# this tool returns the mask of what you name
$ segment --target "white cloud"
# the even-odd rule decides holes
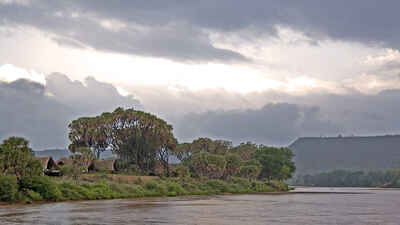
[[[234,93],[247,93],[267,91],[276,91],[299,95],[315,92],[326,92],[340,94],[344,94],[353,88],[365,93],[375,93],[383,89],[400,87],[399,82],[392,82],[394,78],[379,78],[380,74],[388,72],[376,70],[385,62],[397,60],[400,54],[398,51],[382,49],[346,42],[328,41],[320,42],[316,45],[302,33],[284,28],[279,28],[280,37],[261,37],[252,42],[227,36],[224,40],[214,39],[216,45],[224,43],[223,48],[227,47],[255,59],[256,63],[236,64],[208,63],[204,64],[194,64],[180,63],[168,60],[145,57],[139,57],[113,53],[107,53],[88,48],[78,48],[65,45],[59,45],[52,41],[53,36],[38,30],[23,28],[7,28],[8,35],[0,36],[0,48],[14,49],[10,52],[0,51],[0,66],[11,62],[24,68],[30,68],[41,73],[48,74],[55,72],[61,72],[67,74],[71,79],[83,81],[85,77],[92,76],[101,81],[112,83],[118,87],[135,86],[159,87],[170,90],[183,88],[193,91],[199,91],[213,89],[220,89]],[[21,71],[17,72],[7,72],[7,80],[10,76],[30,78],[43,83],[44,79],[39,76],[27,75],[32,72]],[[124,90],[119,92],[127,94]],[[6,79],[4,74],[2,80]]]
[[[0,66],[0,81],[12,82],[13,81],[20,79],[26,79],[37,82],[43,84],[47,83],[46,82],[45,77],[43,74],[39,73],[34,70],[30,70],[30,71],[15,66],[10,64],[7,64]]]

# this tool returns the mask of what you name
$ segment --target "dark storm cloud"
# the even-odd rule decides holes
[[[110,111],[119,106],[140,107],[139,102],[131,97],[126,97],[119,95],[116,89],[111,85],[99,82],[89,77],[86,82],[86,86],[79,82],[73,82],[63,75],[55,74],[48,78],[46,86],[26,80],[18,80],[10,83],[0,82],[0,140],[12,135],[24,136],[30,140],[34,148],[65,147],[67,144],[67,126],[70,120],[74,119],[80,116],[94,115],[106,111]]]
[[[398,117],[400,113],[400,89],[386,90],[376,94],[364,94],[350,89],[348,94],[331,94],[324,92],[312,93],[300,96],[294,96],[287,93],[276,91],[269,91],[244,94],[233,93],[218,89],[212,89],[201,91],[191,91],[185,89],[169,93],[165,88],[126,87],[126,89],[135,91],[142,101],[145,109],[149,110],[167,120],[174,125],[174,132],[180,141],[189,141],[200,136],[228,139],[236,143],[249,140],[271,145],[287,145],[295,139],[302,136],[336,136],[340,134],[345,135],[380,135],[400,133],[400,121]]]
[[[366,135],[389,134],[400,133],[400,121],[397,117],[400,113],[400,89],[386,90],[376,94],[367,95],[355,91],[346,95],[339,95],[323,93],[317,93],[301,96],[292,96],[286,93],[278,92],[261,92],[246,94],[231,93],[221,90],[193,91],[187,90],[180,93],[170,93],[166,90],[157,92],[163,88],[136,87],[130,91],[142,99],[145,110],[150,111],[173,124],[175,134],[180,141],[187,141],[202,136],[232,140],[236,143],[243,141],[254,141],[265,144],[274,145],[286,145],[298,137],[307,136]],[[21,135],[31,139],[34,148],[65,147],[67,143],[67,125],[69,121],[80,116],[89,116],[98,114],[105,111],[110,111],[119,106],[142,108],[137,100],[130,96],[121,96],[112,85],[89,78],[84,83],[73,81],[61,74],[54,74],[47,77],[47,82],[45,86],[38,83],[22,80],[18,80],[10,83],[0,82],[0,139],[13,135]]]
[[[87,7],[78,2],[31,1],[31,5],[20,5],[12,4],[0,5],[0,24],[7,25],[25,25],[32,26],[55,35],[52,39],[61,44],[77,47],[84,45],[100,50],[116,52],[137,55],[159,57],[188,62],[228,61],[250,61],[245,56],[233,51],[214,47],[211,43],[210,39],[206,33],[190,24],[169,20],[161,22],[164,12],[141,12],[139,8],[133,7],[129,5],[125,7],[131,7],[130,14],[135,15],[134,20],[127,14],[122,18],[119,12],[114,15],[108,15],[100,10],[96,12],[96,8],[92,7]],[[151,23],[153,19],[161,23]],[[122,9],[125,5],[118,5],[124,13]],[[102,3],[93,2],[94,6]],[[139,18],[141,14],[145,18]],[[130,4],[128,0],[124,2]],[[146,18],[150,21],[145,22]]]
[[[115,109],[117,107],[133,107],[141,109],[140,102],[132,96],[121,96],[121,95],[114,86],[108,83],[100,82],[92,77],[86,77],[84,84],[78,81],[72,81],[65,75],[57,73],[53,73],[46,78],[46,91],[51,94],[56,101],[64,105],[72,106],[80,112],[91,115],[96,114],[105,110],[108,111]]]
[[[29,4],[0,4],[0,20],[3,25],[28,25],[51,33],[57,37],[52,38],[63,44],[69,43],[75,46],[85,45],[101,50],[156,57],[161,57],[181,61],[207,62],[212,61],[248,61],[249,59],[237,52],[213,46],[208,32],[216,32],[226,35],[232,34],[239,35],[251,32],[245,37],[256,39],[264,35],[276,35],[276,25],[286,26],[303,32],[315,40],[332,39],[343,40],[382,45],[394,48],[400,47],[400,29],[398,25],[400,2],[396,0],[381,1],[377,0],[355,0],[351,1],[343,0],[330,1],[310,0],[284,1],[266,0],[238,1],[224,0],[181,1],[177,0],[166,1],[152,0],[110,1],[104,0],[70,1],[31,0]],[[101,26],[101,21],[106,21],[105,26]]]
[[[400,106],[399,102],[400,96],[400,89],[395,89],[391,90],[384,90],[377,94],[368,94],[354,93],[346,95],[338,95],[326,94],[316,95],[293,99],[294,101],[303,102],[307,102],[307,104],[320,106],[321,112],[338,126],[341,127],[341,132],[348,135],[353,134],[373,135],[378,134],[389,134],[400,133],[400,122],[397,118],[400,112]]]
[[[232,140],[238,142],[254,141],[260,143],[279,145],[284,145],[292,141],[297,137],[309,134],[336,133],[340,130],[328,121],[321,120],[320,115],[319,108],[315,107],[308,107],[285,103],[268,104],[260,109],[244,110],[217,111],[202,113],[190,113],[177,123],[177,135],[181,136],[185,139],[191,139],[197,136],[208,136]]]

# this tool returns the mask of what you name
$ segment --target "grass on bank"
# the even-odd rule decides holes
[[[229,182],[221,180],[209,179],[179,178],[166,178],[151,180],[136,179],[132,182],[122,182],[114,177],[102,174],[103,175],[92,175],[90,181],[81,180],[78,184],[76,181],[60,178],[52,178],[43,176],[22,178],[18,183],[15,177],[9,176],[0,176],[0,201],[7,202],[22,202],[29,203],[37,201],[54,201],[77,200],[93,200],[123,198],[151,197],[194,195],[210,195],[226,193],[257,193],[264,192],[289,191],[288,184],[276,181],[269,183],[258,181],[250,181],[247,179],[233,177]]]

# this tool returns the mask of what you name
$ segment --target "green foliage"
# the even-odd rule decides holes
[[[261,166],[261,170],[260,177],[266,179],[270,181],[274,179],[281,180],[290,179],[296,168],[294,162],[292,161],[293,155],[290,149],[286,148],[276,148],[264,146],[260,146],[255,153],[255,158],[260,162]]]
[[[258,148],[258,147],[256,144],[249,142],[245,143],[241,143],[240,145],[233,147],[230,151],[231,153],[238,154],[243,161],[246,161],[251,160],[254,158],[254,154]]]
[[[273,187],[268,184],[260,182],[252,182],[251,185],[251,190],[254,192],[271,192],[275,190]]]
[[[29,146],[29,142],[23,138],[17,137],[11,137],[3,141],[3,142],[0,146],[0,168],[3,175],[10,174],[16,176],[18,180],[25,176],[30,176],[39,175],[43,173],[43,169],[41,164],[38,160],[34,159],[33,151]]]
[[[48,200],[57,201],[62,199],[62,195],[58,187],[58,186],[51,178],[43,176],[36,176],[32,177],[24,177],[20,180],[19,184],[19,188],[22,189],[27,189],[31,190],[40,194],[43,199]]]
[[[176,167],[173,174],[174,177],[179,177],[183,178],[186,177],[190,177],[190,172],[189,168],[182,165],[180,165]]]
[[[18,190],[18,186],[16,177],[10,176],[0,176],[0,201],[15,201],[17,197]]]
[[[168,187],[162,183],[153,181],[145,184],[145,189],[148,190],[148,195],[153,196],[167,196],[168,194]]]
[[[229,191],[229,187],[227,183],[221,180],[214,179],[207,181],[207,183],[206,183],[210,188],[218,193],[228,192]]]
[[[72,142],[69,148],[73,153],[80,147],[86,147],[92,150],[94,155],[98,158],[100,153],[110,147],[124,162],[136,164],[143,174],[153,173],[156,169],[156,165],[161,165],[165,173],[169,173],[169,158],[170,152],[174,150],[177,142],[172,133],[172,126],[163,120],[151,114],[133,109],[129,109],[117,108],[113,113],[104,113],[100,116],[89,118],[80,118],[73,121],[69,126],[69,138]]]
[[[179,183],[171,182],[167,182],[167,184],[168,196],[171,196],[184,195],[188,193]]]
[[[43,170],[44,172],[43,166],[40,160],[38,160],[32,157],[30,157],[27,161],[26,165],[25,163],[25,167],[23,170],[22,174],[24,174],[24,176],[39,176],[43,175]]]
[[[250,180],[254,180],[255,179],[259,176],[261,168],[253,165],[248,165],[250,166],[244,166],[240,167],[239,175],[242,177],[247,178]]]
[[[330,172],[325,172],[313,175],[307,175],[299,176],[294,180],[294,184],[298,185],[309,186],[315,186],[338,187],[400,187],[400,170],[374,171],[370,171],[368,172],[360,171],[335,170]]]
[[[41,201],[43,200],[42,196],[38,193],[32,190],[26,189],[24,191],[23,189],[23,194],[27,201],[31,200],[32,201]]]
[[[87,182],[78,184],[74,182],[64,181],[58,184],[55,179],[44,177],[31,177],[22,179],[19,186],[20,192],[18,192],[18,187],[15,177],[4,178],[0,177],[0,184],[8,184],[5,186],[0,186],[0,190],[4,190],[9,191],[5,194],[1,194],[8,197],[1,201],[12,201],[21,200],[26,202],[46,200],[46,201],[69,200],[93,200],[102,199],[125,198],[152,196],[168,196],[193,195],[206,195],[224,193],[249,193],[284,190],[283,184],[277,181],[270,184],[264,182],[256,181],[251,182],[246,179],[234,177],[228,182],[216,179],[206,179],[202,180],[190,178],[171,178],[148,182],[142,182],[141,184],[121,183],[116,183],[111,181],[105,182],[99,181],[87,183]],[[7,182],[2,182],[2,179],[7,179]],[[13,188],[8,188],[11,182]],[[13,178],[13,182],[8,181]],[[13,192],[9,193],[11,189]]]
[[[225,155],[226,165],[224,173],[224,178],[229,178],[235,175],[237,175],[240,169],[241,163],[241,159],[239,155],[237,154],[236,154],[229,153]]]
[[[72,178],[75,182],[79,182],[78,181],[82,173],[83,169],[84,168],[79,167],[69,166],[65,166],[61,168],[60,171],[63,176],[66,176]]]
[[[221,155],[213,154],[205,152],[200,152],[202,153],[197,153],[193,155],[191,162],[194,170],[197,174],[203,176],[213,179],[221,178],[225,170],[226,162],[225,158]]]
[[[214,140],[207,138],[199,138],[190,143],[185,143],[179,144],[175,152],[176,156],[182,160],[182,165],[189,167],[193,177],[205,177],[213,179],[223,178],[228,181],[233,176],[239,176],[254,180],[255,179],[267,179],[269,182],[273,180],[285,180],[291,178],[295,170],[295,166],[292,160],[293,155],[290,149],[284,148],[277,148],[254,144],[250,142],[244,143],[233,147],[231,142],[218,140]],[[224,157],[224,161],[220,156]]]

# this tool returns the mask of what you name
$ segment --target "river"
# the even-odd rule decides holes
[[[26,205],[0,206],[0,225],[7,225],[35,224],[42,225],[85,225],[92,224],[101,225],[111,224],[120,225],[133,224],[138,225],[161,224],[204,225],[263,225],[268,224],[275,225],[301,224],[312,225],[320,224],[349,225],[355,224],[366,225],[400,225],[400,190],[386,189],[340,188],[297,188],[294,193],[269,195],[260,194],[252,195],[233,195],[178,197],[166,198],[131,199],[96,201],[65,202],[35,205]]]

